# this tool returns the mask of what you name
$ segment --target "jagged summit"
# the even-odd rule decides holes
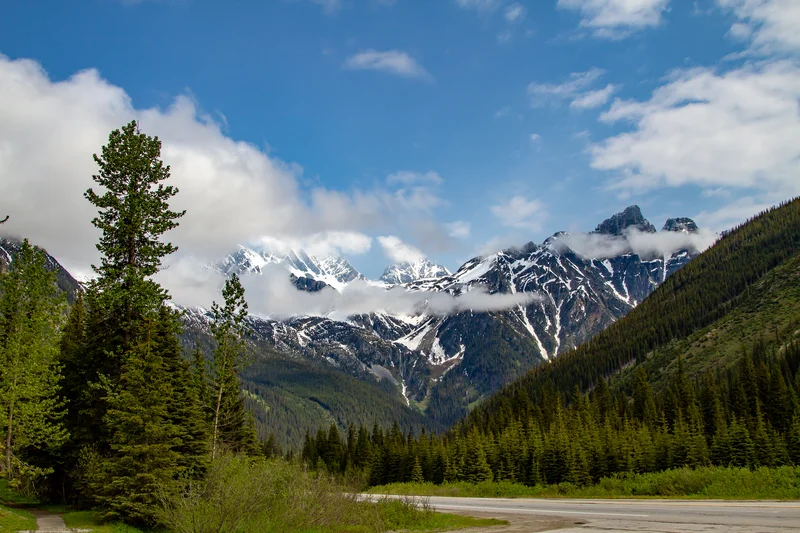
[[[597,226],[593,233],[621,236],[627,228],[632,227],[644,232],[654,233],[658,230],[642,215],[641,210],[637,205],[628,206],[623,212],[618,213],[607,219]]]
[[[268,265],[279,265],[287,270],[293,283],[307,290],[318,290],[326,285],[339,289],[348,283],[358,279],[365,279],[362,275],[344,259],[340,257],[319,257],[308,255],[304,250],[293,250],[283,253],[277,253],[267,250],[257,250],[240,245],[238,250],[230,254],[217,264],[216,268],[225,274],[238,273],[236,274],[251,273],[261,274]]]
[[[692,219],[684,217],[677,218],[668,218],[661,231],[669,231],[691,233],[698,231],[698,228],[696,224]]]
[[[436,264],[425,258],[412,262],[402,262],[388,266],[379,280],[389,284],[399,284],[410,283],[419,280],[437,278],[450,275],[450,273],[445,267]]]

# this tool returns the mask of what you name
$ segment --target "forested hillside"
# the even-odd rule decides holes
[[[800,465],[800,247],[800,200],[796,199],[760,215],[728,233],[714,246],[672,277],[625,318],[584,345],[535,370],[478,407],[444,438],[403,436],[399,429],[370,436],[369,479],[374,485],[402,481],[456,481],[510,480],[529,484],[571,482],[582,486],[618,472],[652,472],[685,466],[763,466]],[[366,459],[347,456],[348,447],[310,436],[305,453],[311,461],[321,460],[334,469]]]

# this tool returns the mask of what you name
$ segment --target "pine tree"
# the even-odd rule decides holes
[[[653,391],[648,379],[647,373],[643,366],[639,366],[636,373],[636,381],[634,387],[633,399],[634,405],[634,415],[637,420],[647,425],[654,423],[656,418],[656,409]]]
[[[800,416],[795,416],[787,440],[787,449],[790,461],[796,466],[800,466]]]
[[[464,459],[463,474],[463,480],[472,483],[476,483],[492,480],[492,472],[487,461],[487,457],[483,446],[481,442],[479,434],[475,428],[470,434],[467,439],[466,454]]]
[[[420,462],[419,457],[415,457],[413,467],[411,473],[411,481],[417,483],[421,483],[425,481],[422,467]]]
[[[153,319],[169,295],[152,277],[160,269],[163,259],[178,249],[170,243],[161,241],[163,234],[176,227],[184,213],[169,209],[169,201],[178,191],[175,187],[162,183],[169,178],[170,170],[160,159],[161,141],[140,132],[136,122],[132,121],[121,129],[112,131],[100,155],[93,156],[100,170],[92,179],[103,189],[100,194],[89,188],[84,197],[99,210],[92,222],[102,233],[97,247],[101,254],[100,266],[91,266],[98,276],[89,283],[85,303],[88,309],[85,321],[87,333],[80,360],[65,360],[65,375],[83,377],[83,396],[70,406],[70,428],[74,433],[72,445],[76,450],[95,446],[102,452],[107,451],[111,436],[106,416],[108,407],[108,386],[116,387],[127,358],[143,340],[137,336],[146,330],[145,323]]]
[[[195,384],[189,363],[183,358],[179,335],[181,329],[177,313],[162,305],[153,331],[155,347],[163,361],[163,367],[169,380],[172,392],[171,396],[166,398],[169,420],[177,429],[180,443],[174,448],[180,455],[179,463],[184,473],[197,477],[203,474],[208,465],[210,446],[209,425],[200,398],[201,390]]]
[[[102,510],[101,515],[105,520],[122,520],[129,523],[154,526],[159,493],[180,471],[180,455],[176,449],[180,443],[181,430],[171,419],[168,399],[172,397],[174,391],[155,337],[156,324],[149,320],[144,326],[145,330],[143,338],[125,359],[118,386],[109,388],[107,399],[109,408],[106,417],[111,435],[110,450],[100,467],[100,473],[93,488]]]
[[[246,366],[245,345],[244,337],[249,331],[246,324],[247,312],[248,307],[244,297],[244,289],[234,273],[231,278],[227,279],[222,291],[224,302],[222,306],[214,302],[212,306],[213,321],[211,327],[216,344],[212,366],[212,424],[211,459],[215,458],[223,448],[250,453],[254,451],[256,441],[255,432],[244,405],[238,374]]]
[[[8,273],[0,276],[0,430],[2,457],[0,464],[0,476],[8,479],[11,486],[19,488],[24,482],[32,483],[37,477],[53,472],[50,465],[37,465],[26,457],[25,450],[56,450],[68,437],[61,420],[63,416],[63,404],[59,396],[60,367],[57,361],[59,321],[63,301],[58,297],[54,273],[45,270],[45,255],[25,240]]]

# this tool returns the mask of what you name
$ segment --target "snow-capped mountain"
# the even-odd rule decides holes
[[[405,401],[427,403],[429,415],[446,424],[464,414],[468,404],[490,393],[540,363],[549,360],[591,338],[630,311],[668,277],[698,254],[693,250],[680,250],[667,257],[641,257],[632,251],[601,259],[581,256],[568,246],[571,235],[560,231],[540,244],[532,243],[469,260],[452,274],[430,262],[388,267],[380,280],[389,286],[401,285],[410,291],[432,291],[460,295],[481,286],[490,293],[532,293],[538,296],[529,304],[492,312],[463,312],[444,316],[422,312],[408,317],[379,312],[360,315],[337,321],[321,317],[305,317],[279,321],[263,321],[253,326],[274,349],[327,363],[343,369],[375,375],[373,368],[393,376]],[[241,248],[226,264],[238,271],[256,271],[269,262],[285,265],[295,277],[322,281],[339,289],[359,276],[345,261],[324,261],[297,254],[276,258]],[[599,237],[608,236],[618,245],[632,228],[645,233],[658,233],[655,227],[644,218],[636,205],[600,223],[592,233]],[[662,231],[693,232],[698,228],[690,218],[668,219]],[[336,278],[334,272],[345,274]]]
[[[228,255],[215,266],[225,275],[233,273],[240,274],[251,273],[260,274],[270,265],[277,265],[287,270],[298,288],[315,291],[327,286],[340,290],[348,283],[364,277],[343,258],[334,256],[324,257],[310,256],[302,250],[294,250],[284,253],[277,253],[267,250],[260,251],[240,245],[238,250]]]
[[[450,273],[445,267],[436,264],[425,258],[412,262],[403,262],[387,266],[379,280],[388,284],[405,284],[424,279],[428,279],[437,278],[450,275]]]

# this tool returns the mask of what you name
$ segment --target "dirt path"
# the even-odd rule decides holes
[[[65,523],[61,516],[58,514],[38,509],[31,509],[30,511],[36,519],[37,523],[37,533],[64,533],[69,531],[66,527]]]

